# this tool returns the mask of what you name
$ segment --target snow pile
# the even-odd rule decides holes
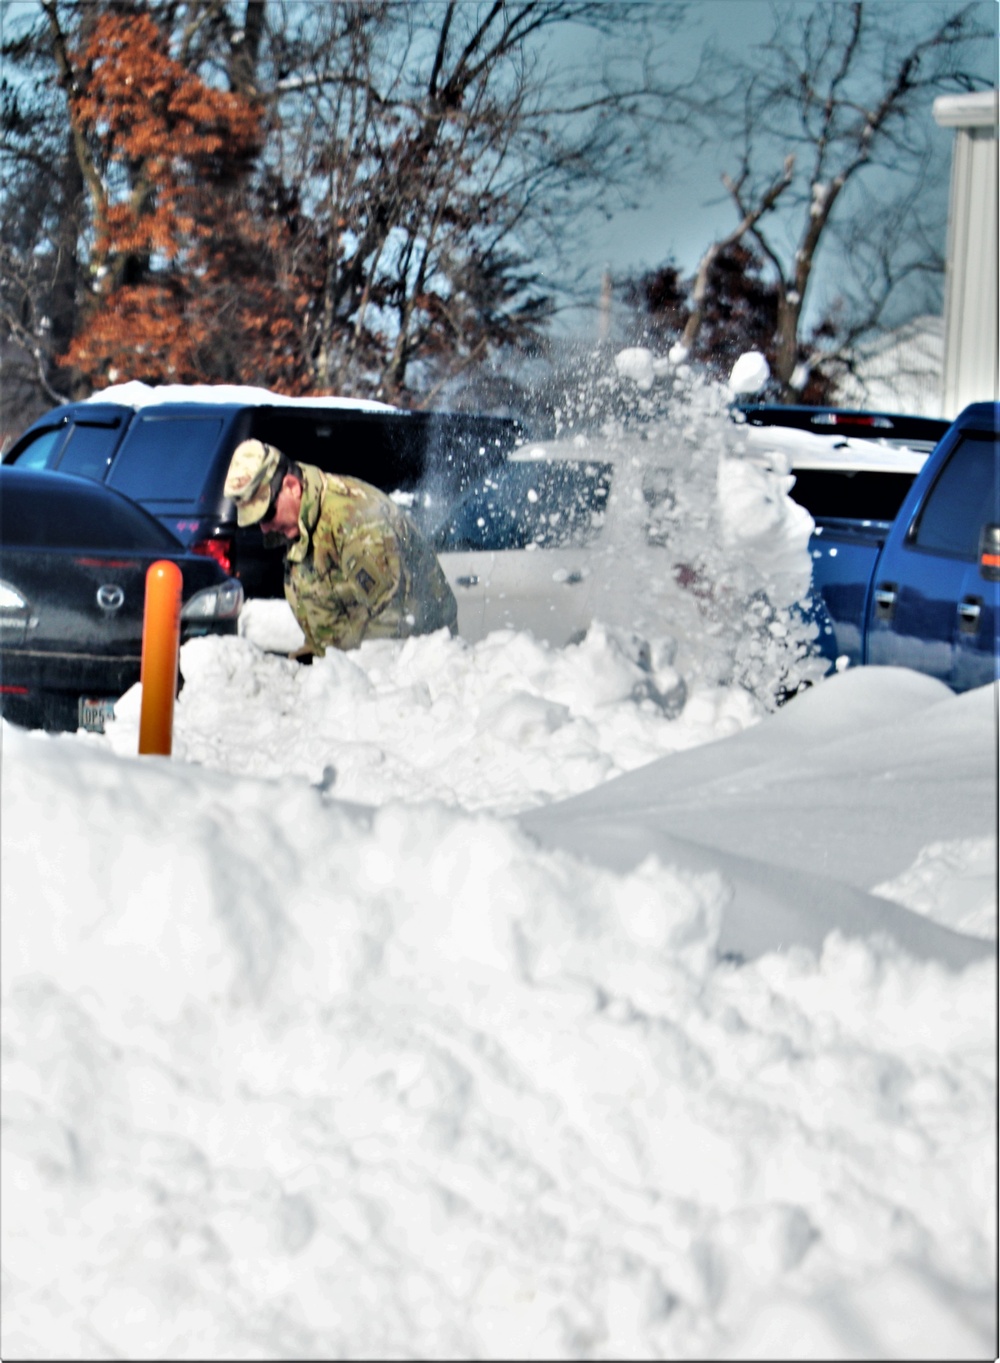
[[[992,687],[956,696],[938,680],[901,669],[850,670],[805,693],[770,719],[721,742],[648,763],[606,786],[523,814],[522,825],[544,842],[625,872],[653,853],[665,864],[724,872],[733,892],[718,941],[722,952],[747,959],[797,943],[819,953],[830,932],[891,937],[912,955],[959,969],[983,955],[983,943],[964,934],[977,932],[995,942],[997,934],[996,881],[981,874],[984,841],[996,856],[997,741]],[[876,896],[877,885],[889,889],[888,897]]]
[[[714,773],[737,772],[762,807],[782,787],[762,780],[805,728],[815,729],[831,773],[842,750],[841,784],[795,791],[820,826],[844,806],[856,742],[896,772],[886,719],[908,709],[939,758],[934,782],[953,790],[977,848],[985,838],[969,751],[982,758],[982,707],[907,690],[905,673],[839,677],[737,737],[677,754],[566,803],[568,823],[581,800],[620,847],[637,828],[652,850],[625,869],[543,842],[563,806],[536,802],[525,826],[429,798],[400,803],[389,775],[378,809],[345,803],[296,774],[248,777],[239,743],[231,770],[126,755],[93,737],[44,738],[3,727],[4,1356],[172,1358],[379,1357],[975,1357],[990,1353],[995,1325],[995,1077],[993,948],[958,972],[908,954],[892,939],[830,933],[819,952],[793,946],[739,963],[718,953],[739,890],[724,857],[697,870],[653,852],[654,788],[702,811],[704,838],[741,836],[734,807],[707,803]],[[252,682],[216,694],[218,723],[230,707],[255,724],[254,685],[285,705],[284,682],[245,640],[223,641]],[[424,709],[407,680],[398,697],[401,721],[382,736],[390,771],[407,751],[435,746],[443,768],[460,762],[444,734],[404,726]],[[323,748],[331,705],[329,677],[296,695],[298,725]],[[941,881],[942,851],[918,873],[920,897]],[[825,913],[831,882],[818,876],[806,913]],[[880,851],[903,899],[907,859]],[[619,687],[584,666],[578,690]],[[433,656],[443,644],[433,637],[412,644]],[[969,851],[944,838],[955,865]]]
[[[435,799],[452,806],[510,812],[581,791],[665,753],[691,747],[758,722],[764,709],[742,690],[698,687],[673,722],[668,722],[679,679],[671,668],[642,666],[628,655],[627,639],[596,626],[581,644],[557,651],[522,635],[499,631],[473,647],[444,633],[405,641],[374,641],[349,654],[332,651],[307,668],[261,649],[253,640],[212,637],[189,641],[181,650],[182,689],[175,712],[174,755],[183,760],[245,774],[276,778],[294,775],[334,790],[338,798],[380,804],[392,799]],[[142,689],[137,686],[116,705],[117,720],[104,741],[125,756],[136,753]],[[290,614],[283,602],[250,602],[246,629],[258,640],[285,643]]]
[[[792,475],[765,469],[748,459],[720,459],[718,474],[720,517],[723,540],[736,560],[751,567],[757,583],[762,586],[771,602],[779,607],[789,606],[802,600],[809,590],[811,569],[808,547],[814,524],[810,514],[787,496],[795,482]]]
[[[988,837],[934,841],[922,847],[913,865],[897,877],[874,886],[873,893],[903,905],[965,934],[995,939],[997,935],[997,841]]]

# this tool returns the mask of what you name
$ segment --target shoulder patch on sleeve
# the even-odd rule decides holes
[[[358,583],[366,594],[370,594],[375,585],[375,579],[363,568],[359,568],[355,576]]]

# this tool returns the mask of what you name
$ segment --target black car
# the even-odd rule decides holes
[[[52,730],[103,729],[116,699],[140,679],[146,570],[162,558],[176,562],[183,575],[181,641],[207,633],[236,634],[243,597],[242,587],[211,558],[190,553],[156,519],[122,495],[90,480],[0,467],[0,713],[13,723]]]
[[[140,504],[191,551],[214,558],[225,571],[240,579],[249,598],[283,596],[282,555],[266,550],[258,528],[239,529],[234,506],[222,491],[233,450],[241,440],[254,437],[275,445],[293,459],[336,473],[355,475],[390,493],[402,492],[409,502],[451,503],[470,484],[500,462],[517,441],[520,427],[510,419],[469,414],[408,411],[375,404],[357,406],[268,395],[266,400],[217,400],[210,394],[185,400],[145,400],[132,407],[123,401],[88,400],[59,407],[36,420],[4,456],[3,464],[47,473],[61,472],[105,483]]]

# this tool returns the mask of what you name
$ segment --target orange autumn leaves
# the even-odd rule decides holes
[[[62,361],[95,386],[136,377],[149,382],[235,381],[260,383],[294,393],[308,387],[298,345],[302,290],[283,268],[283,231],[281,219],[264,220],[254,212],[251,172],[263,140],[263,110],[245,95],[215,88],[173,58],[155,22],[147,13],[99,15],[73,59],[75,81],[70,100],[74,134],[87,144],[93,225],[89,295],[79,330]]]

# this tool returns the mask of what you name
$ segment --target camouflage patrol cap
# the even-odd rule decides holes
[[[224,494],[236,502],[238,524],[242,527],[255,525],[263,519],[271,503],[272,487],[276,474],[287,462],[284,455],[275,447],[256,439],[249,439],[241,442],[234,451],[224,486]]]

